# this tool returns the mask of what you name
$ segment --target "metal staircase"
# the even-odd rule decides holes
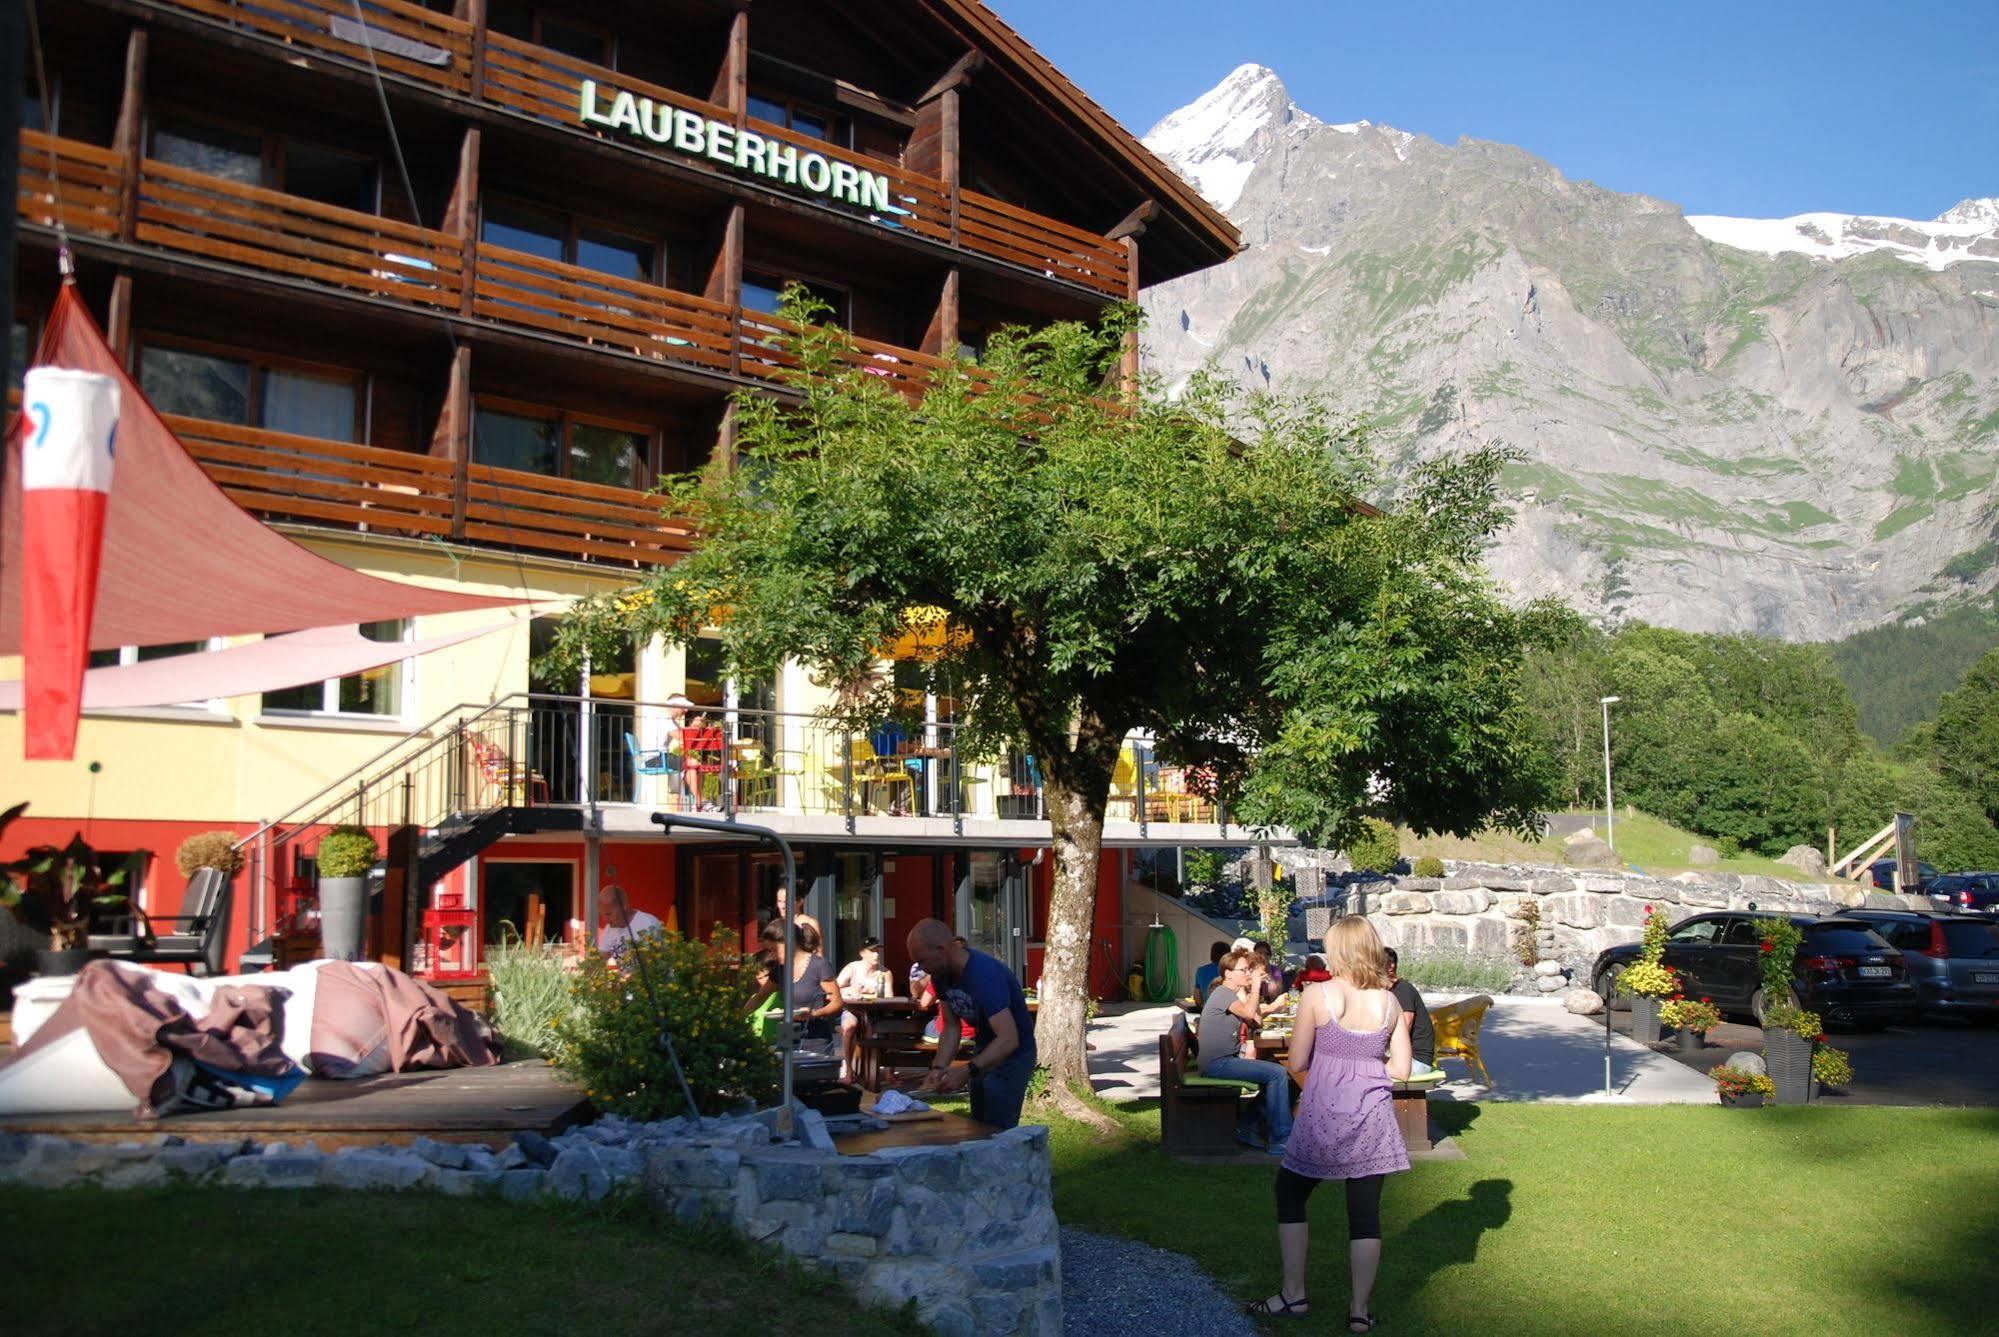
[[[430,886],[505,835],[537,831],[581,829],[581,814],[577,806],[550,804],[546,783],[529,767],[530,727],[535,711],[527,694],[516,694],[493,703],[467,703],[452,707],[239,843],[248,863],[252,941],[281,932],[277,919],[281,891],[307,880],[307,864],[324,835],[338,826],[355,825],[386,834],[375,876],[381,895],[381,954],[393,964],[406,964]]]

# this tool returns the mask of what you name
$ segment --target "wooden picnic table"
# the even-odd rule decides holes
[[[885,1056],[914,1053],[922,1048],[924,1020],[928,1012],[908,996],[850,1000],[844,1005],[859,1018],[859,1056],[854,1080],[866,1090],[877,1091],[881,1086],[881,1075],[885,1065]]]

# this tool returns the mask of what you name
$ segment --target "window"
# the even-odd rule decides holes
[[[295,196],[363,213],[378,213],[376,163],[360,155],[300,142],[291,142],[284,146],[282,178],[284,192]]]
[[[345,677],[262,693],[262,711],[267,714],[314,714],[400,718],[415,660],[404,659]],[[360,624],[360,633],[369,640],[391,643],[410,640],[413,623],[407,619]]]
[[[93,650],[88,655],[88,668],[123,666],[224,648],[222,638],[211,638],[206,640],[148,646],[124,646],[113,649]],[[219,698],[176,703],[181,707],[221,712],[223,704]]]
[[[1710,918],[1696,920],[1682,925],[1671,933],[1671,941],[1678,943],[1711,944],[1718,937],[1724,921]]]
[[[1886,921],[1874,923],[1874,930],[1893,947],[1903,950],[1925,951],[1930,945],[1930,932],[1928,922],[1898,921]]]
[[[783,289],[790,280],[768,273],[751,272],[744,275],[742,287],[742,307],[747,312],[759,312],[775,315],[779,312]],[[849,325],[847,292],[819,282],[802,281],[811,294],[830,307],[829,323],[845,328]]]
[[[583,419],[554,410],[484,398],[474,406],[474,459],[495,467],[626,488],[643,486],[649,458],[650,433],[633,426]]]
[[[151,156],[158,161],[249,186],[264,186],[264,142],[261,136],[234,132],[202,123],[165,120],[153,130]]]
[[[1861,924],[1847,923],[1835,925],[1815,925],[1808,927],[1800,951],[1802,955],[1858,955],[1880,953],[1889,949],[1887,943],[1869,928]]]
[[[374,214],[380,211],[378,167],[371,157],[281,135],[255,133],[190,118],[165,117],[153,128],[150,155],[158,161],[249,186],[274,188],[291,195],[359,213]]]
[[[1999,925],[1956,920],[1943,925],[1947,954],[1951,958],[1990,961],[1999,958]]]
[[[1760,945],[1765,920],[1755,919],[1735,918],[1727,921],[1727,927],[1720,939],[1723,944],[1734,946],[1751,946]]]
[[[641,282],[654,282],[660,248],[656,242],[583,221],[574,216],[505,199],[488,199],[482,208],[480,240],[492,245],[591,270],[612,277]]]
[[[161,412],[347,443],[361,439],[362,378],[357,374],[328,369],[306,369],[228,352],[200,350],[148,343],[141,348],[140,381],[143,390]]]
[[[851,124],[846,119],[780,94],[751,92],[747,100],[747,110],[750,117],[791,130],[801,136],[817,139],[841,146],[851,146]]]

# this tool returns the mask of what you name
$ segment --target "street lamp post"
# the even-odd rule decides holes
[[[1611,763],[1608,708],[1622,699],[1614,694],[1600,698],[1603,722],[1603,751],[1605,779],[1606,825],[1607,843],[1614,852],[1615,847],[1614,828],[1614,806],[1612,794]]]

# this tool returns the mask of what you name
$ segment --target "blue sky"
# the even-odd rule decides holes
[[[1451,143],[1464,135],[1519,145],[1574,177],[1674,201],[1690,212],[1775,217],[1816,210],[1931,218],[1964,197],[1999,196],[1999,0],[1673,2],[1506,0],[1352,4],[1342,0],[1240,0],[1233,4],[1170,0],[986,0],[996,11],[1125,124],[1139,134],[1249,61],[1276,69],[1300,107],[1327,121],[1367,119]]]

